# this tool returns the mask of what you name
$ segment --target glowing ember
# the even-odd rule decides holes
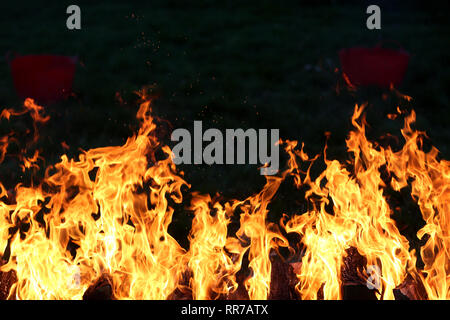
[[[297,297],[303,299],[343,299],[343,274],[347,274],[349,259],[359,259],[361,265],[354,270],[354,277],[375,286],[378,299],[394,299],[394,288],[405,288],[407,280],[424,288],[426,295],[417,298],[450,299],[450,162],[437,159],[438,151],[434,147],[427,153],[421,149],[421,137],[425,134],[410,129],[416,117],[414,112],[406,116],[402,133],[406,143],[400,151],[376,146],[365,137],[364,106],[355,106],[352,122],[354,127],[346,142],[352,160],[350,164],[328,159],[324,151],[326,168],[318,177],[312,178],[309,170],[318,157],[311,158],[293,141],[279,141],[289,156],[286,170],[275,176],[268,176],[264,189],[247,199],[221,202],[210,196],[193,192],[191,207],[194,213],[189,239],[190,247],[186,251],[168,232],[174,211],[170,203],[180,203],[190,186],[172,162],[170,147],[160,145],[155,135],[156,126],[151,114],[150,100],[142,102],[137,116],[141,123],[139,131],[122,146],[103,147],[82,152],[77,160],[62,156],[60,162],[46,170],[45,177],[39,185],[16,185],[14,196],[1,185],[0,218],[0,253],[5,261],[1,268],[1,288],[8,280],[7,299],[81,299],[97,286],[107,283],[114,299],[162,299],[175,298],[187,292],[189,297],[196,299],[210,299],[242,297],[244,292],[250,299],[268,299],[274,284],[272,256],[279,247],[286,247],[295,251],[284,235],[292,233],[298,234],[304,249],[300,262],[292,263]],[[411,187],[411,197],[419,205],[425,225],[416,236],[427,239],[419,253],[424,263],[423,271],[416,268],[417,253],[410,249],[408,241],[400,232],[391,216],[394,211],[387,202],[385,189],[398,190]],[[307,189],[304,201],[311,204],[312,209],[291,217],[285,216],[279,224],[268,223],[268,206],[286,177],[293,177],[296,187]],[[43,109],[27,98],[24,111],[3,110],[1,118],[30,112],[36,124],[50,120],[42,115]],[[31,157],[22,157],[23,170],[37,167],[38,152]],[[232,216],[240,214],[240,226],[235,235],[230,235],[228,228]],[[0,161],[4,159],[11,136],[0,138]],[[244,259],[248,259],[247,273],[241,280],[238,274],[244,267]],[[154,153],[161,149],[167,158],[156,161]],[[389,175],[388,183],[381,178],[383,169]],[[306,165],[310,168],[304,173],[300,168]]]

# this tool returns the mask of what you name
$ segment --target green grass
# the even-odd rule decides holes
[[[154,103],[154,113],[170,121],[173,127],[192,128],[194,120],[203,120],[203,127],[232,128],[279,128],[281,137],[305,142],[307,151],[312,154],[321,152],[325,143],[324,131],[332,132],[329,142],[329,157],[346,160],[345,139],[349,130],[354,103],[368,102],[369,136],[375,138],[387,132],[398,134],[402,122],[387,120],[386,115],[394,111],[399,103],[417,111],[417,128],[427,131],[431,141],[442,153],[442,157],[450,159],[449,98],[450,77],[449,58],[450,25],[441,13],[444,9],[438,8],[432,11],[395,8],[382,11],[382,31],[370,31],[365,28],[365,4],[314,6],[301,6],[299,1],[283,2],[283,6],[269,1],[199,1],[189,5],[184,1],[160,1],[146,3],[119,1],[106,5],[87,1],[78,1],[82,11],[82,31],[68,31],[65,26],[67,1],[58,2],[53,6],[43,6],[30,2],[0,5],[3,16],[0,22],[0,54],[12,51],[22,54],[45,53],[77,55],[82,63],[78,68],[74,84],[76,98],[47,108],[52,120],[42,129],[44,153],[48,163],[54,163],[64,151],[59,143],[65,141],[71,148],[68,153],[73,156],[81,149],[123,143],[136,127],[134,116],[137,109],[133,92],[144,86],[152,86],[152,91],[159,96]],[[342,80],[333,70],[340,67],[337,50],[356,45],[372,46],[381,40],[397,40],[412,54],[408,71],[400,90],[415,99],[409,105],[392,95],[385,102],[381,97],[387,90],[367,88],[354,93],[343,90],[338,94],[335,86]],[[181,166],[195,190],[241,197],[257,192],[264,182],[255,166],[187,166]],[[20,104],[15,95],[7,62],[0,64],[0,106],[9,107]],[[115,98],[118,91],[126,103],[122,104]],[[2,171],[14,172],[7,164],[3,164]]]

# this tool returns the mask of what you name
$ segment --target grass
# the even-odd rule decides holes
[[[82,149],[123,143],[137,127],[134,118],[137,108],[133,92],[147,85],[158,98],[154,102],[154,113],[170,121],[173,127],[193,128],[193,120],[203,120],[203,128],[279,128],[281,137],[305,142],[309,154],[321,153],[326,140],[324,132],[331,132],[328,154],[330,158],[346,159],[345,139],[349,130],[354,103],[368,102],[369,137],[377,137],[387,132],[398,134],[402,122],[387,120],[386,115],[394,111],[399,103],[418,112],[417,128],[427,131],[431,143],[439,149],[444,158],[450,158],[449,100],[450,70],[448,65],[450,24],[443,15],[443,8],[425,10],[410,4],[411,8],[394,6],[382,11],[382,30],[370,31],[365,28],[365,2],[344,5],[302,5],[301,1],[292,1],[279,4],[269,1],[222,2],[200,1],[189,4],[176,0],[158,0],[145,4],[135,1],[116,1],[108,5],[90,1],[78,1],[82,14],[82,31],[68,31],[65,26],[67,1],[55,2],[54,6],[43,6],[27,1],[12,6],[2,2],[0,8],[5,15],[0,21],[0,54],[12,51],[21,54],[46,53],[77,55],[80,59],[74,84],[75,98],[46,108],[53,119],[42,130],[42,145],[48,163],[54,163],[64,151],[74,156]],[[341,48],[359,45],[372,46],[382,40],[396,40],[411,53],[410,66],[400,90],[415,99],[407,104],[386,90],[374,88],[363,88],[356,92],[336,91],[337,82],[342,82],[335,69],[340,67],[337,52]],[[258,191],[265,181],[254,166],[187,166],[181,166],[194,190],[242,197]],[[8,66],[5,60],[0,66],[0,106],[7,107],[19,105],[12,83]],[[13,165],[5,162],[1,172],[15,173]],[[63,140],[71,147],[67,152],[59,145]],[[389,98],[385,101],[380,97],[387,92]],[[19,174],[12,179],[21,180]]]

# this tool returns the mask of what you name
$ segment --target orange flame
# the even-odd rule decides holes
[[[6,263],[0,267],[1,272],[15,271],[17,279],[9,291],[9,299],[81,299],[88,288],[104,275],[110,276],[113,297],[117,299],[167,299],[178,289],[187,286],[194,299],[219,299],[235,292],[241,284],[251,299],[266,299],[270,296],[272,267],[271,256],[280,246],[295,250],[284,236],[285,232],[299,234],[303,248],[301,263],[294,264],[297,280],[296,290],[302,299],[342,299],[342,273],[349,248],[355,248],[367,261],[361,276],[363,282],[370,279],[369,274],[379,279],[378,299],[394,299],[394,290],[410,275],[424,286],[429,299],[449,299],[450,161],[437,160],[438,152],[434,147],[426,154],[421,148],[422,133],[411,129],[416,113],[406,116],[402,134],[406,141],[403,148],[396,152],[370,142],[365,135],[364,106],[355,106],[352,122],[354,127],[346,142],[352,161],[345,163],[328,159],[324,149],[325,169],[315,178],[311,177],[311,169],[321,155],[311,157],[293,141],[280,141],[289,157],[286,169],[277,176],[268,176],[263,190],[245,199],[220,202],[219,198],[192,192],[191,209],[194,215],[189,236],[189,249],[184,249],[168,232],[175,211],[173,203],[182,203],[184,190],[191,188],[172,161],[170,148],[160,144],[155,135],[156,124],[151,114],[151,100],[141,91],[142,103],[137,114],[141,124],[138,132],[123,145],[91,149],[80,154],[78,160],[63,155],[60,162],[46,170],[45,177],[37,187],[18,184],[15,188],[15,199],[11,199],[1,183],[0,188],[0,202],[0,249]],[[397,191],[411,185],[411,198],[419,204],[425,224],[416,236],[428,239],[419,252],[425,266],[423,270],[416,269],[416,252],[410,248],[408,240],[400,233],[392,216],[393,210],[387,201],[386,190],[390,187]],[[278,225],[268,221],[269,206],[286,177],[292,177],[296,188],[306,188],[304,201],[312,208],[291,217],[285,216]],[[50,118],[42,116],[42,108],[27,99],[25,106],[36,123],[45,123]],[[237,281],[236,275],[243,267],[244,256],[248,258],[248,276],[242,284]],[[33,157],[24,158],[23,171],[35,167],[40,154],[37,150]],[[228,234],[231,218],[239,213],[240,225],[235,235]],[[1,160],[6,155],[8,136],[0,141]],[[8,109],[0,114],[7,119],[18,113]],[[390,182],[386,183],[380,174],[384,170],[388,171]],[[156,150],[161,150],[166,157],[157,160]],[[306,171],[301,169],[306,164]]]

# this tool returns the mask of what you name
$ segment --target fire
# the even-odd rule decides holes
[[[398,191],[408,185],[408,180],[411,179],[411,196],[418,204],[426,225],[419,230],[417,235],[419,239],[428,237],[426,244],[421,248],[420,253],[425,265],[423,272],[417,275],[423,282],[429,298],[434,299],[450,299],[449,289],[450,285],[450,218],[450,162],[445,160],[437,161],[438,151],[434,146],[426,154],[420,147],[425,133],[412,130],[411,125],[415,120],[415,111],[406,117],[402,134],[406,141],[402,150],[395,152],[389,149],[385,151],[388,162],[388,169],[395,175],[391,186]]]
[[[76,160],[63,155],[59,163],[46,168],[44,177],[39,184],[17,184],[13,193],[0,184],[0,272],[15,272],[16,279],[9,290],[8,299],[81,299],[97,281],[107,281],[111,287],[111,297],[117,299],[162,299],[177,298],[177,292],[194,299],[218,299],[231,298],[242,289],[250,299],[266,299],[271,298],[273,257],[282,246],[301,257],[301,263],[293,264],[296,275],[295,291],[300,299],[343,299],[344,273],[348,267],[348,256],[352,249],[364,259],[363,265],[355,269],[364,286],[372,277],[380,280],[375,292],[378,299],[395,299],[394,292],[410,276],[425,289],[428,299],[450,299],[450,285],[450,161],[438,160],[438,150],[433,148],[427,153],[422,148],[423,133],[411,129],[416,113],[407,114],[402,132],[406,144],[398,151],[382,147],[366,139],[365,129],[364,106],[355,106],[352,118],[353,128],[346,142],[351,159],[348,163],[327,159],[326,147],[322,156],[326,168],[315,178],[311,176],[311,169],[321,156],[310,157],[293,141],[279,141],[289,157],[286,169],[276,176],[267,176],[265,185],[260,192],[245,199],[230,199],[189,191],[190,186],[173,162],[170,148],[161,144],[155,136],[157,125],[151,114],[151,101],[141,92],[142,101],[137,116],[141,123],[138,132],[123,145],[92,149],[81,153]],[[388,202],[387,189],[399,190],[411,187],[411,198],[419,205],[425,224],[416,236],[427,241],[418,253],[412,249],[392,218],[393,210]],[[306,190],[302,201],[310,205],[310,209],[290,217],[285,215],[278,225],[267,220],[270,204],[287,177],[292,177],[296,188]],[[183,203],[183,194],[191,192],[192,197],[190,208],[194,215],[188,239],[189,247],[185,250],[168,231],[175,211],[173,203]],[[0,117],[7,119],[29,113],[34,121],[32,144],[38,140],[38,126],[50,120],[42,107],[27,98],[22,111],[4,109]],[[37,168],[43,153],[38,150],[31,156],[19,157],[24,171]],[[4,160],[15,133],[0,138],[0,161]],[[286,234],[298,234],[303,249],[300,253],[287,239]],[[234,216],[239,216],[239,228],[235,234],[230,234],[229,226]],[[418,254],[425,264],[422,271],[416,265]],[[238,272],[244,272],[244,281],[238,279]],[[162,151],[163,157],[156,157],[157,151]]]
[[[305,299],[317,299],[317,292],[323,286],[324,299],[341,299],[341,267],[348,248],[352,247],[357,248],[359,253],[367,259],[368,265],[377,266],[382,270],[383,299],[393,299],[393,289],[401,283],[406,275],[406,264],[411,258],[407,239],[401,235],[390,217],[392,212],[383,195],[384,184],[380,175],[380,169],[385,163],[383,152],[375,150],[364,134],[364,125],[357,122],[364,108],[356,106],[352,120],[356,130],[350,133],[347,143],[348,150],[353,154],[353,173],[349,172],[345,166],[336,160],[324,160],[328,168],[313,182],[307,174],[304,183],[310,187],[306,197],[316,196],[321,199],[314,210],[293,218],[287,223],[286,231],[300,233],[307,249],[303,261],[298,290]],[[327,212],[325,206],[331,202],[334,212]]]

